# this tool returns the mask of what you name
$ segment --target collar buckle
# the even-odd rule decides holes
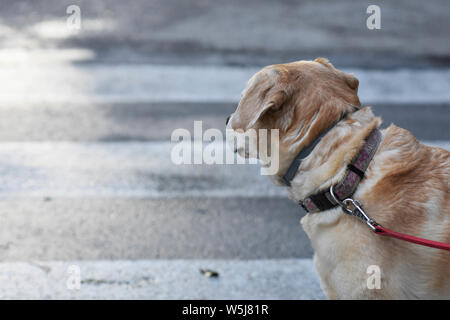
[[[335,202],[343,209],[344,213],[349,214],[347,215],[355,216],[361,219],[370,227],[372,231],[376,232],[377,230],[378,223],[367,215],[365,211],[363,210],[362,205],[359,201],[351,198],[348,198],[342,201],[339,200],[335,195],[333,191],[333,186],[331,186],[329,192]]]

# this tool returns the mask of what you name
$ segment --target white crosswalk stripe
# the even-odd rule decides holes
[[[3,92],[0,98],[0,103],[29,103],[56,102],[60,103],[91,102],[197,102],[237,102],[240,98],[240,94],[248,80],[258,69],[254,68],[240,68],[213,66],[206,67],[192,66],[125,65],[101,65],[77,66],[62,64],[47,66],[24,64],[2,65],[0,69],[0,78]],[[373,70],[349,69],[344,71],[353,72],[360,82],[359,92],[360,100],[367,104],[379,102],[412,103],[437,103],[450,102],[450,69],[432,70]]]
[[[211,197],[285,197],[287,191],[272,184],[268,178],[260,175],[260,168],[259,164],[192,165],[186,164],[176,165],[171,160],[171,151],[175,143],[165,142],[122,142],[106,143],[40,142],[8,143],[0,143],[0,170],[2,174],[2,187],[0,191],[0,197],[6,198],[13,197],[121,197],[130,198]],[[424,141],[425,144],[439,147],[450,150],[450,141]]]
[[[26,263],[22,262],[0,263],[0,299],[150,299],[324,299],[319,286],[318,279],[313,268],[311,259],[274,259],[272,260],[157,260],[117,261],[64,261],[57,262],[47,261]],[[216,271],[219,277],[209,278],[200,273],[200,269]]]

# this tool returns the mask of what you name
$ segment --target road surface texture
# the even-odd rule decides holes
[[[382,14],[380,30],[367,30],[367,1],[225,1],[101,1],[44,0],[39,2],[3,0],[0,6],[0,174],[0,298],[125,299],[324,299],[312,263],[312,248],[299,223],[305,212],[288,198],[285,189],[272,185],[255,164],[175,165],[171,160],[171,135],[175,129],[184,128],[193,133],[194,121],[202,121],[203,130],[215,127],[224,133],[225,119],[235,108],[248,77],[264,65],[325,56],[337,67],[353,74],[360,80],[360,100],[384,118],[383,127],[393,123],[410,130],[423,143],[450,149],[450,26],[448,1],[378,1]],[[66,26],[66,7],[76,4],[81,8],[81,30],[72,30]],[[218,278],[207,278],[199,269],[211,269],[220,273]],[[79,280],[79,288],[71,286],[73,278]],[[203,142],[203,147],[220,142]]]

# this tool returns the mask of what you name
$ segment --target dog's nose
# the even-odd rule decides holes
[[[230,114],[226,119],[226,125],[228,125],[229,120],[231,116]]]

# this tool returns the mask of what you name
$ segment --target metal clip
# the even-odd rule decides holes
[[[377,230],[376,226],[379,226],[378,225],[375,220],[371,219],[365,212],[362,208],[362,204],[358,201],[351,198],[348,198],[342,201],[339,200],[335,195],[333,191],[333,186],[331,186],[330,189],[330,193],[335,202],[342,208],[345,213],[354,216],[360,217],[374,232]],[[354,209],[350,209],[351,205]]]

